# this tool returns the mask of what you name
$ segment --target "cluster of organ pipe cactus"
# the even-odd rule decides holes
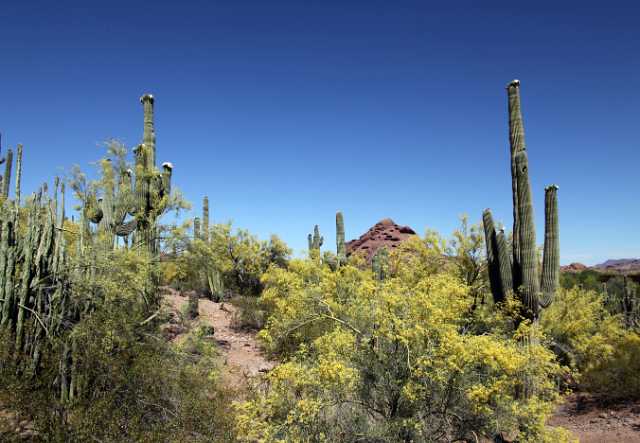
[[[528,163],[520,104],[519,81],[514,80],[507,87],[509,103],[509,120],[514,226],[511,252],[503,229],[496,229],[490,209],[483,211],[483,217],[491,291],[495,302],[501,302],[511,293],[517,295],[525,307],[527,317],[533,320],[537,320],[542,309],[548,307],[552,302],[559,283],[559,228],[558,224],[557,185],[552,185],[545,188],[545,235],[542,268],[540,272],[537,254],[536,239],[530,183],[528,173]]]
[[[320,251],[321,246],[323,245],[324,239],[320,234],[318,225],[315,225],[313,235],[308,233],[308,248],[310,253],[314,251]]]
[[[7,191],[0,203],[0,328],[13,339],[13,353],[20,373],[32,374],[36,372],[48,341],[53,337],[60,337],[76,322],[79,315],[78,308],[71,302],[69,260],[63,229],[65,218],[65,183],[55,178],[53,197],[49,196],[46,184],[28,198],[24,207],[19,206],[20,192],[22,146],[19,146],[16,167],[16,194],[14,200],[9,200]],[[61,401],[71,400],[78,387],[72,380],[73,370],[69,355],[72,345],[67,337],[64,342],[58,382]],[[3,182],[3,192],[10,182],[10,167],[7,167]],[[8,155],[5,161],[10,162],[12,157]]]

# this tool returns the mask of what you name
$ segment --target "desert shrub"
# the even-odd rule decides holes
[[[265,326],[265,313],[258,298],[245,296],[237,296],[231,299],[231,303],[237,308],[232,319],[232,325],[234,328],[241,329],[253,330],[257,331],[261,329]]]
[[[206,293],[219,300],[228,293],[247,296],[258,296],[263,288],[259,278],[271,265],[286,268],[291,251],[275,234],[267,241],[262,241],[245,230],[238,230],[234,232],[230,224],[219,224],[211,227],[209,240],[193,239],[186,236],[184,227],[172,231],[168,244],[177,251],[173,258],[173,266],[165,265],[165,282],[179,290],[194,290],[200,293]]]
[[[606,307],[604,298],[596,292],[575,287],[571,289],[561,289],[552,304],[543,314],[541,324],[545,333],[550,341],[549,345],[559,356],[562,362],[572,367],[582,388],[596,394],[613,399],[640,398],[640,379],[638,375],[640,368],[637,356],[640,351],[640,338],[638,334],[623,327],[621,316],[611,314]]]
[[[604,304],[610,313],[620,315],[624,326],[628,329],[632,329],[637,332],[640,331],[640,285],[628,277],[622,276],[615,276],[607,281],[603,286]]]
[[[588,344],[592,347],[585,350],[581,382],[587,390],[609,400],[635,400],[640,398],[640,361],[638,357],[640,353],[640,336],[634,331],[622,331],[616,334],[611,330],[609,334],[604,334],[594,337]]]
[[[167,343],[159,334],[159,324],[162,320],[162,313],[150,319],[157,305],[147,298],[148,273],[155,265],[143,255],[128,250],[119,250],[101,258],[94,264],[100,271],[92,276],[80,277],[74,282],[71,303],[91,306],[66,335],[54,338],[43,354],[36,377],[19,376],[7,340],[0,337],[0,352],[3,364],[0,370],[0,402],[34,419],[40,433],[50,441],[98,441],[109,442],[132,441],[232,441],[229,417],[231,413],[229,405],[232,393],[219,388],[213,350],[205,343],[196,343],[199,353],[186,352]],[[69,351],[73,364],[70,375],[72,398],[60,399],[58,367]],[[65,343],[72,343],[66,350]]]
[[[215,258],[217,267],[221,273],[224,287],[238,295],[257,296],[262,292],[261,275],[272,265],[279,267],[286,267],[291,252],[284,242],[273,234],[268,241],[261,241],[247,231],[240,229],[234,235],[230,223],[226,225],[216,225],[212,231],[211,244],[212,254]]]
[[[585,290],[601,291],[602,287],[602,283],[600,280],[601,275],[596,271],[589,269],[578,272],[563,272],[560,276],[560,284],[562,288],[569,289],[579,287]]]
[[[554,381],[561,368],[555,363],[553,354],[540,345],[526,343],[520,338],[530,333],[524,322],[516,332],[470,333],[470,314],[474,298],[453,267],[443,265],[441,250],[418,238],[390,254],[390,274],[382,282],[375,278],[372,271],[348,264],[333,271],[318,260],[293,260],[288,269],[272,268],[262,277],[265,288],[262,302],[270,315],[260,336],[269,350],[284,357],[285,362],[269,373],[265,385],[248,400],[238,406],[237,429],[240,441],[452,441],[495,436],[498,432],[509,432],[522,441],[561,441],[567,437],[562,432],[546,428],[544,422],[554,408],[558,395]],[[524,391],[527,384],[535,387],[526,396]]]

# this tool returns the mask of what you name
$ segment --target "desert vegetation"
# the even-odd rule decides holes
[[[390,246],[365,253],[350,250],[344,234],[349,213],[336,212],[336,248],[328,248],[317,224],[308,236],[308,253],[297,256],[277,235],[263,240],[229,223],[212,223],[208,196],[203,198],[201,215],[180,225],[165,223],[167,213],[190,207],[172,182],[173,165],[167,162],[158,167],[154,123],[154,96],[143,95],[143,142],[132,150],[132,161],[125,146],[112,139],[95,175],[74,167],[66,179],[56,179],[25,198],[21,196],[23,146],[16,147],[14,195],[10,195],[14,161],[12,149],[7,151],[0,201],[0,406],[30,422],[29,429],[2,430],[8,439],[42,441],[438,442],[561,442],[575,439],[567,430],[549,425],[549,418],[570,392],[583,392],[607,401],[640,400],[640,309],[638,285],[628,275],[605,278],[589,272],[560,275],[560,190],[555,184],[545,188],[545,234],[541,252],[536,235],[519,81],[507,85],[514,228],[509,232],[495,222],[488,208],[474,225],[466,215],[449,238],[428,229],[422,237],[385,221]],[[202,302],[233,305],[232,327],[254,335],[274,367],[241,382],[225,377],[225,359],[214,328],[199,317]],[[184,310],[174,310],[165,301],[167,292],[185,298]],[[178,323],[180,327],[169,337],[166,330]],[[69,190],[76,207],[67,208]]]

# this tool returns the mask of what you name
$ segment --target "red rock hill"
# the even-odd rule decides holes
[[[358,252],[364,254],[369,262],[379,248],[385,246],[390,250],[397,247],[401,243],[417,233],[413,229],[407,226],[399,226],[393,220],[386,218],[377,223],[365,233],[357,239],[346,242],[347,256]]]
[[[565,266],[561,266],[561,271],[564,272],[574,273],[581,272],[587,269],[588,269],[588,267],[581,263],[577,263],[575,262]]]

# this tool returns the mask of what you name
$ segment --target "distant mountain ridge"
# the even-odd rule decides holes
[[[561,267],[561,272],[580,272],[589,269],[604,273],[625,274],[640,274],[640,258],[630,258],[626,259],[609,259],[602,263],[589,267],[580,263],[573,263]]]

